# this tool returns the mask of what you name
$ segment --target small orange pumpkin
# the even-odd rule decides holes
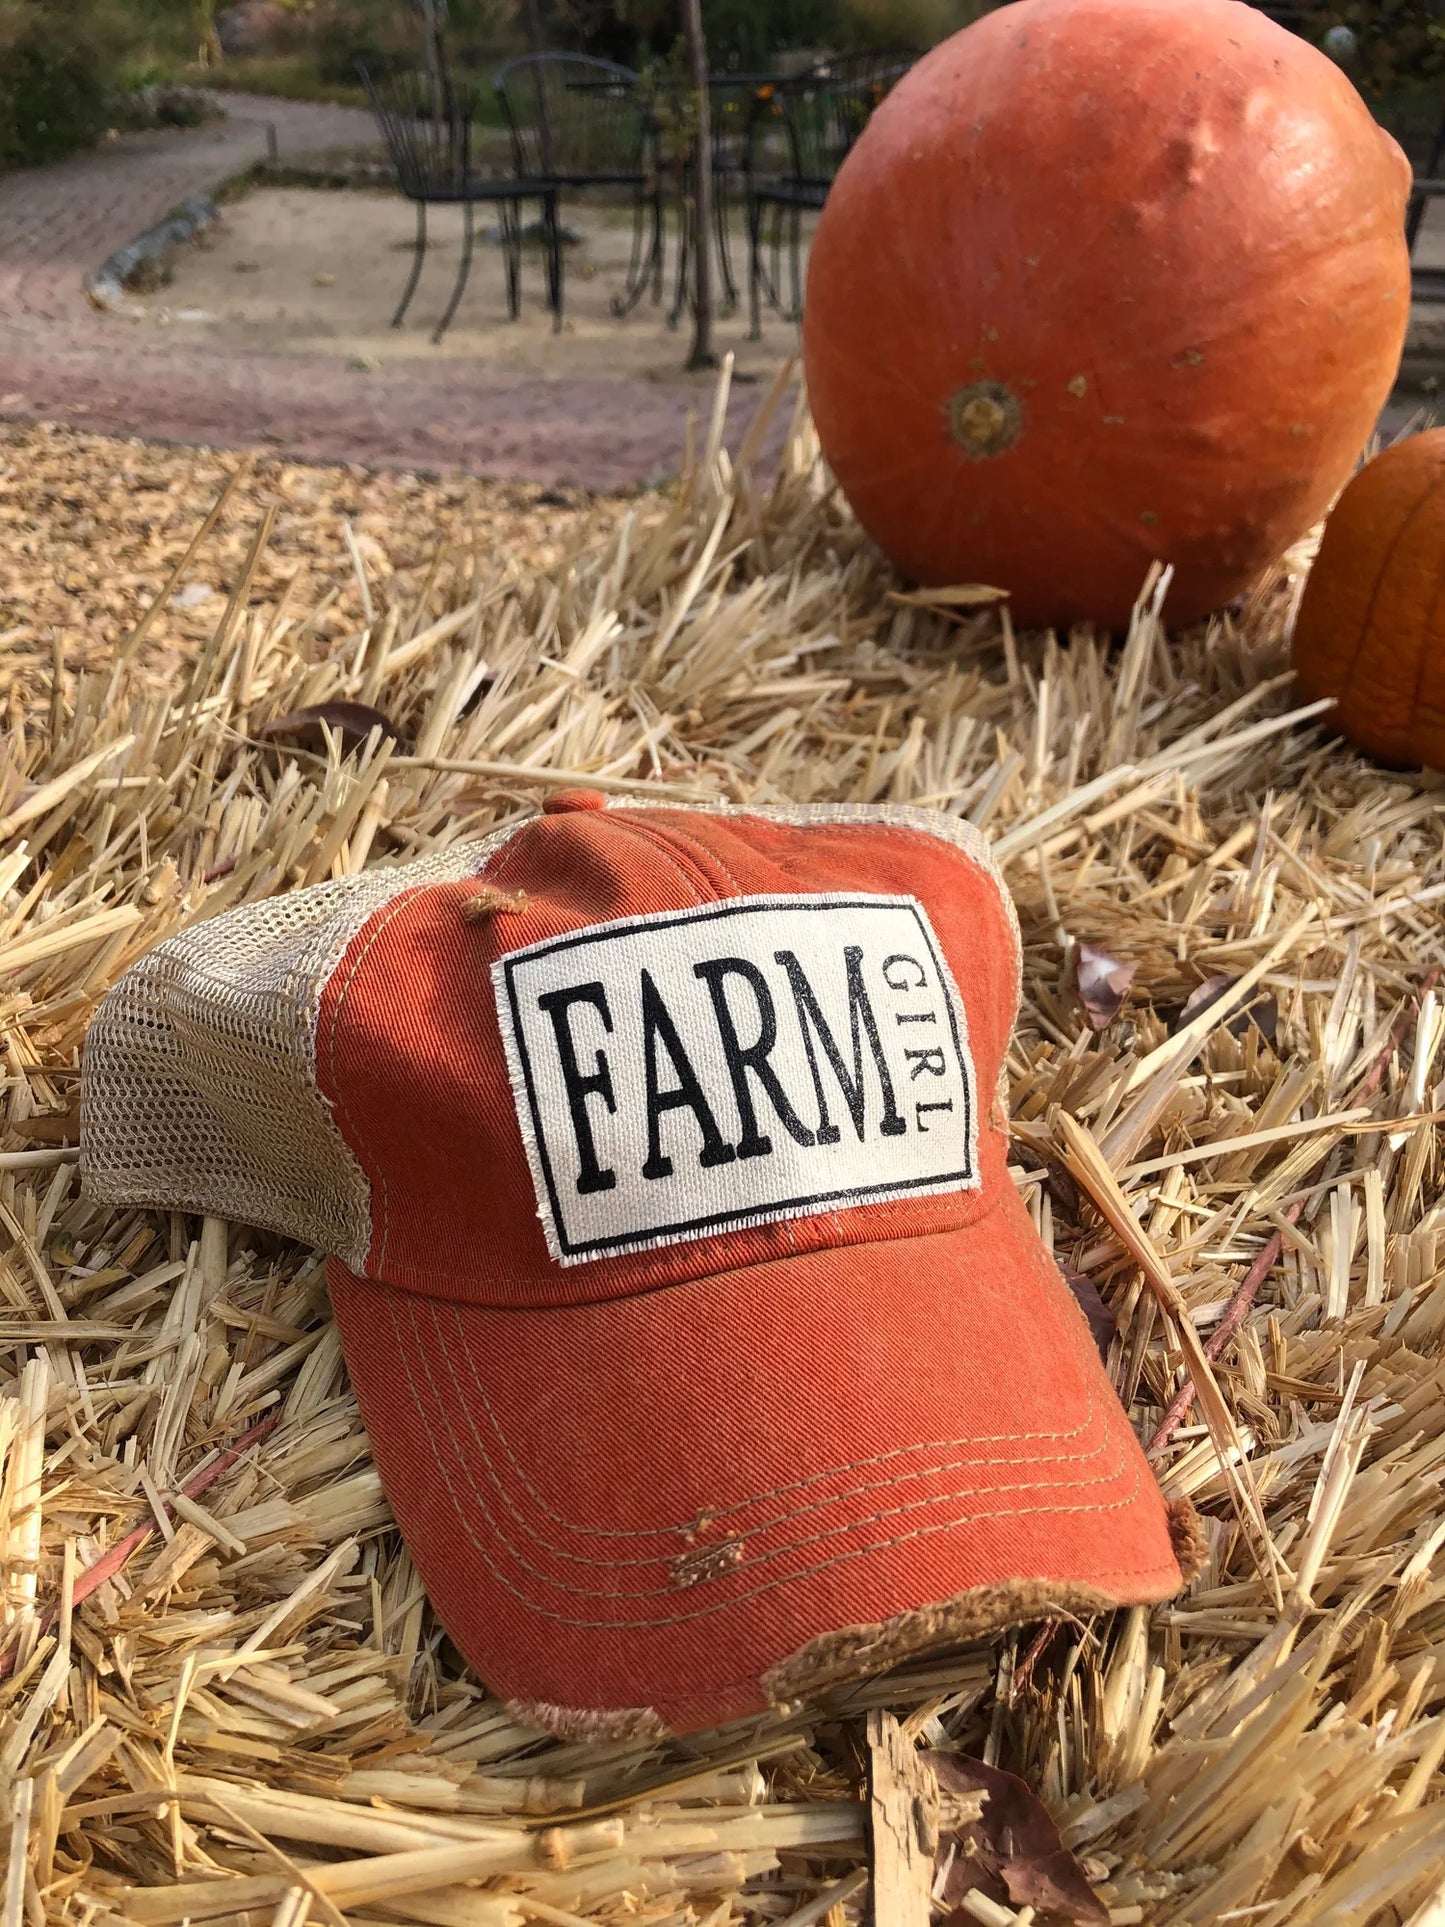
[[[1358,746],[1390,766],[1445,768],[1445,428],[1409,436],[1362,469],[1346,488],[1326,524],[1318,556],[1304,590],[1293,635],[1292,658],[1301,687],[1309,698],[1336,697],[1339,705],[1329,718]]]

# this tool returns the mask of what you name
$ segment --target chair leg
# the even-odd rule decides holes
[[[1407,248],[1412,256],[1425,215],[1429,198],[1424,194],[1414,194],[1407,204],[1406,221]],[[1425,166],[1423,178],[1428,179],[1438,178],[1442,164],[1445,160],[1445,119],[1442,119]]]
[[[500,203],[502,234],[509,320],[516,321],[520,316],[521,229],[519,223],[518,202],[505,200]]]
[[[796,324],[801,318],[802,310],[802,293],[800,271],[801,220],[799,207],[794,206],[790,212],[790,225],[789,242],[791,307],[787,318]]]
[[[771,221],[768,293],[769,306],[781,314],[783,310],[782,283],[782,260],[784,208],[779,204],[773,208]]]
[[[613,296],[610,304],[613,315],[620,318],[631,312],[640,301],[655,277],[660,239],[654,218],[649,225],[649,206],[655,207],[655,197],[648,194],[644,184],[639,183],[634,197],[633,212],[633,234],[628,268],[622,293]]]
[[[749,338],[755,341],[761,338],[761,304],[760,297],[762,268],[760,255],[761,245],[761,208],[750,195],[747,208],[748,248]]]
[[[659,305],[662,298],[664,278],[665,227],[664,199],[660,171],[652,198],[652,280],[651,299],[654,306]]]
[[[667,316],[667,326],[674,330],[679,326],[682,315],[691,297],[692,276],[690,272],[693,250],[697,243],[695,203],[688,190],[688,184],[684,182],[679,208],[679,236],[673,305]]]
[[[543,215],[545,244],[547,260],[549,304],[553,315],[553,333],[561,332],[563,325],[563,259],[558,197],[553,191],[545,197]]]
[[[395,329],[401,328],[403,319],[418,285],[427,244],[426,203],[419,200],[416,205],[417,217],[417,229],[412,267],[399,305],[390,325]]]
[[[463,204],[464,224],[464,238],[462,255],[457,280],[450,300],[432,335],[433,344],[438,344],[449,326],[461,300],[470,272],[474,241],[474,210],[472,202],[468,201]]]
[[[725,175],[715,176],[713,213],[722,283],[722,312],[730,316],[737,310],[739,296],[732,269],[729,229],[729,200]]]
[[[1413,195],[1407,206],[1405,233],[1408,251],[1412,257],[1427,205],[1427,198],[1422,194]]]

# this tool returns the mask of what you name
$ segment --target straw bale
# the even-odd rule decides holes
[[[4,1927],[119,1920],[681,1927],[851,1927],[868,1903],[867,1726],[1011,1769],[1041,1795],[1117,1922],[1329,1926],[1445,1919],[1445,1195],[1442,1180],[1445,793],[1436,777],[1387,775],[1347,752],[1290,686],[1284,638],[1311,552],[1303,544],[1241,608],[1185,636],[1165,636],[1151,579],[1126,641],[1019,634],[987,588],[903,594],[834,495],[801,411],[774,481],[755,487],[722,451],[716,410],[675,489],[626,502],[556,505],[531,494],[12,430],[1,443],[0,1018],[0,1784]],[[1183,1598],[1159,1609],[1025,1627],[688,1742],[564,1743],[517,1725],[448,1648],[392,1527],[344,1371],[315,1254],[221,1222],[90,1208],[76,1194],[78,1054],[94,1002],[127,963],[189,919],[488,830],[584,777],[623,796],[927,802],[986,828],[1018,902],[1025,944],[1024,1009],[1009,1061],[1016,1181],[1045,1242],[1099,1290],[1117,1322],[1108,1364],[1168,1491],[1201,1508],[1200,1567]],[[1119,1011],[1097,1026],[1074,993],[1080,945],[1133,968]],[[977,1893],[965,1911],[986,1923],[1028,1918]]]

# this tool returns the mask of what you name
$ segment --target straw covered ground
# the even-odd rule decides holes
[[[718,417],[678,491],[589,515],[553,561],[488,551],[388,573],[385,526],[332,545],[288,595],[268,544],[290,511],[274,465],[243,477],[172,582],[211,581],[225,594],[111,642],[101,579],[72,585],[85,621],[53,656],[45,612],[5,652],[8,729],[0,755],[0,988],[5,1040],[0,1359],[0,1787],[10,1844],[2,1923],[416,1921],[466,1927],[855,1923],[867,1904],[864,1714],[891,1707],[908,1737],[1017,1772],[1050,1809],[1098,1899],[1044,1881],[1017,1831],[969,1897],[956,1840],[939,1871],[937,1914],[987,1922],[1064,1919],[1266,1926],[1445,1921],[1445,1275],[1440,1155],[1445,790],[1351,756],[1291,691],[1283,642],[1303,553],[1235,617],[1169,641],[1144,605],[1126,645],[1012,634],[994,602],[901,595],[829,489],[803,418],[771,489],[753,494],[719,452]],[[1025,1005],[1011,1064],[1017,1181],[1063,1266],[1092,1280],[1116,1325],[1109,1362],[1170,1494],[1191,1496],[1206,1525],[1204,1566],[1173,1607],[1020,1629],[832,1698],[681,1743],[579,1747],[516,1728],[443,1642],[392,1529],[341,1363],[317,1256],[235,1226],[94,1210],[76,1195],[75,1102],[81,1039],[98,995],[135,956],[191,918],[480,831],[579,777],[699,798],[921,800],[986,826],[1018,900],[1026,940]],[[277,719],[337,701],[373,706],[395,730],[355,735]]]

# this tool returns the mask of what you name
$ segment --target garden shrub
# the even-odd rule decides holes
[[[1344,24],[1356,36],[1357,52],[1352,69],[1365,95],[1388,96],[1400,90],[1437,86],[1445,76],[1445,19],[1438,0],[1342,0],[1319,9],[1321,25]]]
[[[355,86],[358,80],[357,63],[362,62],[377,76],[418,66],[420,55],[419,25],[410,8],[391,0],[330,0],[317,9],[310,23],[310,38],[319,79],[333,86]]]
[[[1351,74],[1381,119],[1397,134],[1417,170],[1427,167],[1440,123],[1442,82],[1445,78],[1445,23],[1438,0],[1370,0],[1366,6],[1356,3],[1339,7],[1340,18],[1356,35],[1357,51]]]
[[[71,0],[72,8],[83,15],[87,31],[114,60],[109,72],[120,90],[155,82],[176,80],[181,69],[193,61],[208,31],[209,9],[201,0]],[[49,12],[53,0],[29,0]]]
[[[711,64],[717,70],[772,71],[782,57],[800,50],[839,53],[865,47],[926,48],[966,24],[988,5],[988,0],[705,0],[703,11]],[[576,46],[638,65],[665,56],[678,30],[677,0],[540,0],[546,36],[556,45]]]
[[[28,4],[0,4],[0,166],[31,165],[59,159],[75,149],[93,144],[107,129],[110,99],[107,77],[110,51],[92,27],[84,8],[63,0],[46,0],[44,11]]]
[[[1440,0],[1301,0],[1300,32],[1337,58],[1379,118],[1401,142],[1417,171],[1428,165],[1441,117],[1441,88],[1445,78],[1445,13]],[[1331,30],[1348,29],[1344,44],[1331,47]]]
[[[112,102],[111,122],[118,130],[133,131],[167,128],[195,128],[220,115],[221,109],[202,90],[158,81],[147,80],[127,88]]]
[[[985,8],[981,0],[848,0],[846,10],[850,18],[854,37],[864,45],[886,49],[928,49],[972,22]]]

